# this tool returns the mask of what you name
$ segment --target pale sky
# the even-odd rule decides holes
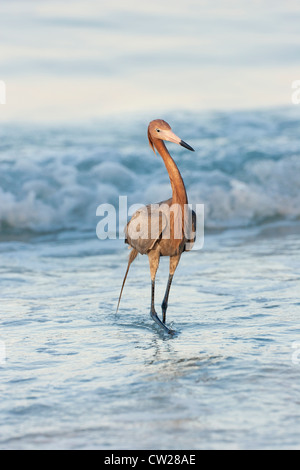
[[[120,113],[152,111],[157,113],[170,110],[241,109],[291,105],[292,83],[300,77],[299,59],[300,41],[300,3],[295,1],[247,0],[206,0],[150,0],[111,0],[107,2],[96,0],[35,1],[31,0],[1,0],[0,11],[1,18],[0,49],[1,62],[0,79],[6,83],[6,105],[0,105],[0,119],[4,121],[37,120],[86,120]]]

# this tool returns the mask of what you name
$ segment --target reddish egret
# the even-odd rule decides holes
[[[169,175],[172,191],[172,198],[155,204],[151,204],[135,212],[125,228],[125,241],[132,249],[129,256],[128,264],[120,294],[117,310],[118,310],[129,267],[139,253],[148,255],[150,265],[151,283],[151,304],[150,315],[154,321],[170,334],[175,332],[166,326],[166,314],[170,289],[174,274],[179,262],[181,255],[184,251],[190,251],[195,240],[196,220],[195,212],[188,208],[188,200],[184,183],[178,168],[165,146],[164,141],[169,141],[180,145],[193,152],[195,150],[174,134],[169,124],[162,120],[158,119],[151,122],[148,127],[148,137],[151,148],[158,151],[163,160]],[[154,300],[155,294],[155,279],[161,256],[170,256],[169,277],[162,305],[162,322],[156,313]]]

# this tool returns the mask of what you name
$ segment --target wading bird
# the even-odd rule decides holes
[[[165,146],[164,141],[169,141],[180,145],[193,152],[195,150],[174,134],[169,124],[162,120],[158,119],[150,122],[148,129],[148,135],[149,143],[153,151],[157,150],[163,160],[169,175],[172,191],[172,198],[155,204],[150,204],[135,212],[125,228],[125,241],[132,249],[129,256],[128,264],[121,290],[117,309],[118,310],[123,290],[130,266],[138,254],[147,254],[149,259],[151,279],[151,304],[150,315],[154,321],[170,334],[175,332],[166,326],[166,314],[170,289],[174,274],[179,262],[181,255],[184,251],[190,251],[195,240],[196,222],[196,215],[188,206],[188,200],[184,183],[178,168]],[[154,300],[155,296],[155,279],[161,256],[170,256],[169,277],[162,305],[162,322],[156,313]]]

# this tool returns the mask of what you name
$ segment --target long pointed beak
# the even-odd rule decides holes
[[[187,149],[191,151],[194,151],[194,149],[188,144],[182,140],[181,140],[179,144]]]
[[[191,151],[194,151],[194,149],[188,144],[177,136],[170,130],[166,130],[166,131],[161,132],[161,136],[163,139],[164,140],[170,141],[180,145]]]

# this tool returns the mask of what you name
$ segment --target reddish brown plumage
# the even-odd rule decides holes
[[[172,190],[172,198],[158,203],[154,211],[153,205],[146,206],[144,210],[137,211],[132,217],[125,229],[126,241],[132,248],[119,299],[118,308],[130,265],[138,253],[147,254],[149,259],[152,284],[152,292],[151,315],[153,319],[169,333],[173,332],[165,324],[165,319],[170,286],[182,253],[191,249],[191,241],[195,232],[196,221],[194,211],[192,215],[192,223],[187,227],[186,211],[188,200],[184,182],[177,166],[162,140],[167,140],[181,145],[191,150],[192,148],[173,133],[169,124],[162,120],[153,120],[148,127],[148,135],[149,143],[153,151],[157,150],[161,156],[168,172]],[[159,263],[160,256],[170,256],[170,272],[168,285],[162,306],[163,314],[163,323],[157,316],[154,306],[154,288],[155,278]],[[150,228],[153,224],[157,230],[156,237],[152,237]],[[188,241],[190,246],[185,246]],[[167,233],[168,237],[163,236]]]

